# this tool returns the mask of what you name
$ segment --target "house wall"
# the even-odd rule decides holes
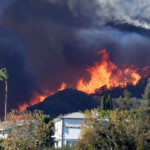
[[[8,137],[8,133],[6,129],[6,131],[4,130],[0,130],[0,139],[6,139]]]
[[[55,140],[54,145],[55,148],[59,148],[63,146],[64,145],[74,146],[75,145],[77,140],[79,139],[80,135],[80,130],[81,132],[80,126],[81,128],[82,119],[75,119],[63,118],[59,120],[57,120],[54,124],[54,136]]]
[[[80,130],[81,132],[80,126],[81,128],[82,119],[64,119],[63,122],[63,145],[71,145],[69,146],[75,145],[75,144],[77,140],[78,138],[79,140],[80,134]]]
[[[54,146],[57,148],[62,147],[62,120],[60,120],[54,123],[54,136],[56,140],[55,141]]]

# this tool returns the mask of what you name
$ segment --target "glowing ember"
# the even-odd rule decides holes
[[[95,61],[93,66],[88,66],[87,70],[89,73],[91,78],[90,81],[85,81],[84,78],[83,78],[79,80],[76,88],[81,91],[86,92],[84,93],[90,94],[95,93],[96,90],[101,88],[105,86],[107,90],[108,89],[111,89],[115,87],[119,87],[123,88],[130,84],[135,85],[138,83],[141,78],[140,74],[138,72],[139,69],[136,68],[132,65],[127,68],[122,69],[122,70],[117,67],[113,62],[111,62],[109,55],[105,49],[101,50],[98,54],[102,54],[102,56],[100,60],[96,62]]]

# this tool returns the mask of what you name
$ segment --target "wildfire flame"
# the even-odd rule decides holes
[[[19,104],[18,107],[19,111],[22,111],[29,107],[44,101],[46,97],[47,99],[47,97],[52,95],[59,91],[61,91],[67,88],[67,87],[66,83],[62,83],[59,89],[55,92],[47,92],[47,91],[44,93],[48,93],[44,96],[39,94],[40,93],[35,92],[33,96],[33,97],[29,103],[24,102],[23,104]]]
[[[57,91],[62,91],[67,88],[67,84],[63,82],[60,87]]]
[[[107,49],[103,49],[98,52],[99,56],[101,53],[101,59],[100,57],[99,61],[94,62],[92,66],[88,66],[86,70],[89,74],[90,75],[90,79],[91,80],[87,81],[83,78],[79,79],[76,86],[76,89],[84,92],[88,94],[94,94],[97,90],[102,93],[101,89],[104,88],[107,90],[110,90],[116,87],[124,88],[128,86],[129,85],[133,85],[133,86],[137,85],[139,81],[143,78],[146,78],[149,74],[150,76],[150,70],[148,66],[144,67],[142,71],[138,68],[137,68],[133,65],[128,66],[130,67],[123,67],[123,69],[117,67],[110,59],[109,53],[105,50]],[[59,89],[54,92],[45,91],[44,93],[46,93],[44,96],[37,93],[34,93],[34,95],[30,102],[28,103],[25,102],[25,103],[19,105],[19,111],[21,111],[25,109],[30,106],[32,106],[39,103],[44,101],[46,97],[50,96],[54,94],[59,91],[61,91],[67,88],[67,84],[66,83],[62,83]],[[140,70],[140,74],[139,72]]]
[[[98,54],[102,54],[102,56],[100,60],[95,62],[93,66],[88,66],[87,71],[88,72],[89,72],[91,78],[90,81],[85,81],[84,78],[80,79],[77,84],[77,89],[84,92],[88,94],[92,94],[95,93],[96,90],[101,88],[105,86],[107,90],[108,89],[111,89],[115,87],[119,87],[123,88],[130,84],[135,85],[138,83],[141,78],[140,74],[138,72],[139,69],[134,67],[133,65],[132,65],[127,68],[119,69],[110,59],[109,53],[104,49],[100,51],[99,50]]]
[[[18,108],[20,112],[21,111],[22,111],[29,107],[44,101],[47,96],[43,96],[38,93],[34,93],[34,95],[30,102],[28,103],[24,102],[23,104],[19,104]]]

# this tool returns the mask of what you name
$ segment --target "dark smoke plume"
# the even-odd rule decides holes
[[[3,18],[3,14],[5,10],[9,7],[12,2],[14,2],[14,0],[0,0],[0,25],[1,23]]]
[[[30,73],[28,73],[28,71],[26,67],[26,49],[24,45],[22,43],[17,37],[14,33],[3,27],[0,27],[0,68],[6,67],[8,70],[10,78],[9,77],[8,92],[8,110],[10,110],[12,108],[17,108],[18,102],[20,102],[29,101],[32,96],[33,92],[38,91],[36,92],[40,92],[39,88],[38,90],[38,85],[36,81],[36,78]],[[1,103],[0,108],[1,112],[0,115],[2,116],[4,112],[4,83],[2,80],[0,83],[0,103]]]
[[[105,48],[110,52],[111,60],[121,67],[124,64],[133,64],[142,67],[146,65],[150,65],[149,36],[135,29],[135,26],[142,30],[144,27],[148,35],[150,34],[149,27],[149,8],[145,6],[150,2],[147,0],[141,4],[141,0],[137,1],[135,6],[135,0],[129,3],[131,1],[115,0],[110,1],[106,0],[97,0],[93,1],[89,0],[16,0],[3,11],[3,19],[2,24],[6,29],[2,28],[3,34],[1,45],[7,46],[6,50],[1,54],[0,58],[4,58],[8,55],[9,56],[10,49],[13,56],[16,54],[18,58],[9,57],[5,63],[0,61],[1,67],[7,66],[12,76],[10,86],[18,87],[19,84],[23,85],[18,90],[12,87],[10,87],[10,91],[12,92],[14,97],[10,103],[10,108],[15,108],[18,102],[29,101],[31,96],[32,91],[36,91],[39,90],[36,81],[36,77],[41,89],[44,90],[55,91],[60,86],[62,82],[66,82],[69,88],[75,88],[77,80],[83,76],[89,78],[88,74],[85,71],[86,67],[98,59],[97,52],[101,49]],[[20,65],[17,69],[20,69],[19,78],[22,81],[18,82],[17,81],[13,67]],[[123,22],[130,26],[128,29],[122,30]],[[4,38],[6,35],[10,42],[7,42]],[[13,31],[8,34],[7,35],[8,29]],[[133,30],[129,30],[132,24]],[[19,93],[20,92],[19,96],[12,91]],[[31,71],[35,76],[34,78],[31,74]],[[125,6],[121,4],[125,2]],[[139,11],[134,11],[136,9]]]

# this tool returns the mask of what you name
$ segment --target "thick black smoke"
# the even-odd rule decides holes
[[[14,0],[0,0],[0,25],[1,23],[3,18],[3,14],[4,12],[11,4],[12,2],[13,4]]]
[[[136,6],[139,11],[144,11],[144,14],[140,15],[132,14],[134,4],[135,0],[129,8],[132,8],[127,17],[127,6],[129,5],[129,1],[125,2],[125,5],[121,5],[122,0],[118,1],[118,5],[116,4],[116,0],[111,1],[113,2],[98,0],[93,1],[89,0],[43,0],[15,0],[4,12],[2,25],[11,30],[17,35],[20,40],[14,41],[15,37],[10,34],[3,33],[10,39],[11,43],[2,41],[1,43],[7,45],[7,50],[11,49],[13,43],[17,52],[12,48],[11,52],[18,54],[18,59],[13,60],[14,64],[23,64],[18,68],[22,69],[19,77],[27,84],[22,84],[22,88],[19,88],[20,93],[15,90],[10,87],[10,91],[16,91],[19,95],[14,94],[15,98],[11,98],[10,107],[16,106],[13,101],[18,102],[25,101],[29,101],[31,92],[37,90],[36,82],[33,78],[30,72],[34,73],[35,77],[38,81],[42,90],[46,90],[55,91],[60,86],[62,82],[66,82],[69,87],[75,88],[77,80],[83,76],[88,78],[88,75],[85,71],[87,65],[91,65],[95,60],[99,59],[97,52],[101,49],[106,48],[110,52],[111,58],[115,63],[121,67],[124,64],[134,64],[140,67],[150,64],[149,58],[150,54],[149,47],[150,47],[149,40],[149,29],[148,13],[147,15],[148,8],[144,8],[146,4],[144,3],[140,5],[141,0],[139,0]],[[18,87],[18,84],[15,84],[16,80],[15,72],[13,69],[12,63],[6,65],[10,71],[13,84],[9,86],[14,86]],[[122,23],[125,22],[129,27],[124,30]],[[1,54],[0,59],[4,57],[9,51],[5,51],[6,54]],[[146,34],[140,31],[145,27]],[[11,57],[10,56],[5,63],[10,61]],[[140,30],[136,30],[135,26],[138,26]],[[22,100],[18,95],[24,96]],[[26,54],[22,52],[27,50]],[[35,81],[34,84],[30,81]],[[22,49],[18,46],[21,45]],[[117,25],[114,25],[116,21]],[[6,31],[3,28],[2,31]],[[25,93],[21,94],[21,91]]]
[[[17,108],[18,102],[21,102],[19,103],[26,101],[28,102],[32,96],[33,92],[40,92],[36,79],[31,73],[29,73],[26,67],[26,56],[27,58],[26,50],[25,46],[22,43],[17,37],[14,33],[5,28],[1,26],[0,29],[0,68],[2,68],[6,67],[8,70],[10,78],[9,77],[8,92],[8,110],[12,109],[13,108]],[[0,109],[0,115],[2,116],[4,113],[4,81],[1,81],[0,84],[0,104],[1,102]]]

